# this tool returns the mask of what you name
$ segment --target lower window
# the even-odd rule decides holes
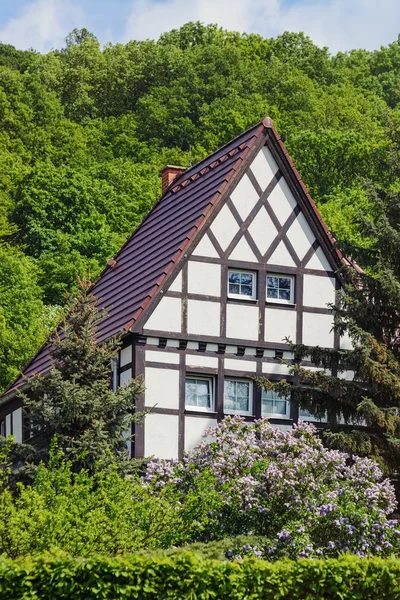
[[[268,390],[262,389],[262,417],[281,418],[290,418],[290,403],[288,399],[280,394],[273,390]]]
[[[208,411],[214,411],[213,388],[213,377],[187,376],[185,383],[185,406],[187,409]]]
[[[324,417],[321,418],[314,415],[309,411],[306,409],[299,409],[299,418],[300,420],[317,422],[327,422],[327,413],[325,413]]]
[[[224,384],[224,413],[246,415],[252,415],[252,405],[253,385],[251,381],[236,379],[225,379]]]

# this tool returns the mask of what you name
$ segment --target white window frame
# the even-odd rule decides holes
[[[186,373],[185,378],[185,411],[203,412],[210,413],[210,412],[215,413],[215,377],[211,376],[203,375],[198,375],[194,373]],[[200,380],[204,381],[208,381],[210,385],[210,396],[211,404],[210,408],[206,407],[202,407],[190,405],[186,404],[186,383],[188,379]]]
[[[266,303],[277,303],[281,304],[294,305],[295,289],[295,276],[290,274],[279,273],[275,273],[266,272]],[[268,298],[268,277],[276,277],[282,279],[287,279],[291,280],[290,295],[289,300],[282,299],[278,298]]]
[[[255,271],[251,271],[240,269],[232,268],[228,268],[227,287],[227,292],[228,298],[243,300],[257,300],[257,279]],[[230,293],[229,288],[229,277],[230,273],[236,273],[248,275],[252,276],[252,295],[248,296],[243,294],[238,294]]]
[[[290,419],[290,412],[291,406],[290,401],[288,397],[282,396],[280,401],[285,400],[286,402],[286,412],[285,414],[281,413],[275,413],[263,412],[263,394],[268,392],[263,388],[262,390],[261,397],[261,403],[262,417],[272,418],[279,419]],[[279,394],[273,390],[268,390],[275,393],[279,396]]]
[[[223,401],[224,409],[224,414],[233,414],[245,416],[253,416],[253,382],[248,379],[238,377],[226,377],[224,380],[224,396]],[[229,381],[240,383],[244,383],[249,384],[249,410],[247,411],[228,409],[225,408],[225,383]]]

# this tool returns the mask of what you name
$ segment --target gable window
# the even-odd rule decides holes
[[[267,291],[266,295],[267,301],[290,304],[294,304],[294,276],[289,275],[267,274]]]
[[[252,272],[229,269],[228,274],[228,297],[232,298],[247,299],[256,299],[256,276],[255,272]]]
[[[279,418],[290,418],[290,402],[286,397],[281,395],[274,390],[268,390],[262,389],[262,417]]]
[[[210,411],[214,411],[213,386],[213,377],[187,376],[185,383],[185,408],[191,410]]]
[[[224,412],[229,414],[252,415],[252,405],[253,385],[251,381],[239,379],[229,379],[224,380]]]

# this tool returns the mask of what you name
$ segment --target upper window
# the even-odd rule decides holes
[[[290,404],[289,400],[285,397],[273,390],[268,390],[262,389],[262,417],[281,418],[290,418]]]
[[[291,304],[294,304],[294,276],[287,275],[267,274],[267,291],[266,296],[268,301]]]
[[[251,381],[236,379],[225,379],[224,384],[224,412],[233,414],[250,415],[252,414],[252,397],[253,385]]]
[[[233,298],[248,299],[256,299],[256,274],[253,272],[234,270],[228,270],[228,296]]]
[[[185,383],[185,405],[187,409],[206,411],[214,411],[213,390],[213,377],[187,376]]]

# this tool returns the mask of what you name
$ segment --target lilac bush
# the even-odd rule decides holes
[[[343,552],[350,552],[361,556],[394,554],[398,552],[400,531],[396,522],[389,517],[396,507],[394,489],[374,461],[324,448],[313,425],[301,423],[286,433],[270,425],[265,418],[249,424],[242,417],[229,417],[204,433],[208,438],[199,444],[180,461],[153,461],[148,466],[144,481],[154,492],[166,494],[175,502],[185,527],[186,537],[182,542],[207,541],[242,535],[256,536],[260,538],[256,546],[252,542],[241,549],[232,549],[232,557],[251,554],[276,559],[283,556],[296,557],[334,556]]]

